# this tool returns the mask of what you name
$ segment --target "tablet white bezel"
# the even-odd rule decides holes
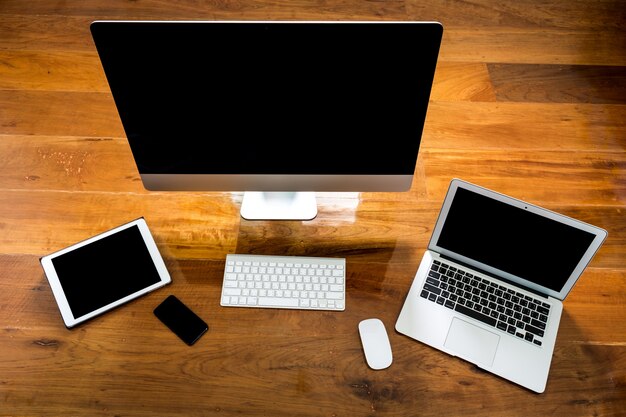
[[[77,243],[48,255],[41,257],[40,261],[51,288],[66,327],[70,328],[140,296],[170,283],[171,278],[156,244],[144,218],[141,217]],[[75,317],[71,309],[65,294],[56,270],[52,261],[58,257],[129,228],[137,225],[143,241],[148,251],[159,276],[159,281],[153,284],[79,317]]]

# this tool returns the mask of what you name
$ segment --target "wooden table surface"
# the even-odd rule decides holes
[[[0,416],[488,416],[625,416],[626,410],[626,24],[625,1],[547,0],[476,1],[250,0],[228,1],[88,0],[80,1],[0,0]],[[239,216],[241,193],[147,192],[143,189],[87,26],[94,19],[217,20],[438,20],[444,24],[444,37],[413,187],[406,193],[319,194],[319,215],[313,221],[244,221]],[[546,391],[539,395],[396,333],[393,327],[427,243],[448,183],[455,176],[603,227],[610,235],[566,301]],[[174,283],[72,330],[65,329],[38,257],[138,217],[146,217],[172,276]],[[223,308],[218,305],[225,259],[227,253],[257,253],[345,257],[347,261],[347,307],[345,312]],[[211,330],[192,348],[181,342],[154,317],[151,310],[169,294],[175,294],[208,321]],[[395,363],[384,371],[373,371],[366,366],[357,331],[357,322],[370,317],[382,318],[390,334]]]

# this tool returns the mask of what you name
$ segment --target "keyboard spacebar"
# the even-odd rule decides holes
[[[495,326],[497,321],[493,318],[489,316],[483,314],[472,309],[466,307],[462,305],[456,304],[455,310],[480,321],[491,326]]]
[[[299,307],[299,299],[295,298],[290,298],[268,297],[258,297],[258,305],[264,306],[287,307]]]

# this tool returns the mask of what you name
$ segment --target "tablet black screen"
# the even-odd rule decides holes
[[[137,226],[132,226],[55,258],[52,261],[74,317],[78,318],[160,281],[158,272]]]

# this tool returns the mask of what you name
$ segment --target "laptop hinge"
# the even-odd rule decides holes
[[[546,295],[541,293],[534,289],[525,286],[516,282],[514,282],[505,278],[493,275],[493,274],[476,267],[463,262],[452,258],[445,255],[439,254],[440,257],[447,260],[464,266],[468,268],[472,269],[490,277],[507,283],[513,286],[519,287],[527,291],[546,299],[548,298]]]

